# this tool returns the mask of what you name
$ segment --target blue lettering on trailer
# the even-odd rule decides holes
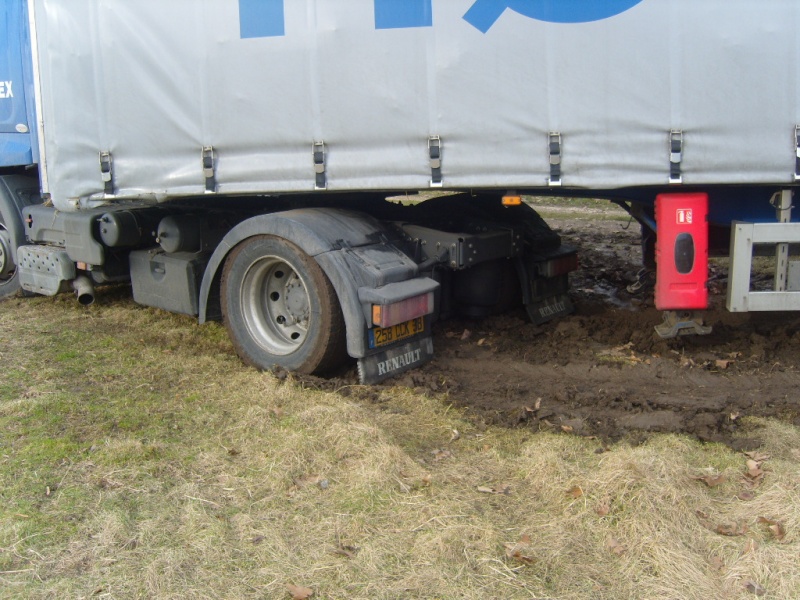
[[[284,0],[239,0],[240,34],[241,38],[278,37],[285,35]],[[375,24],[375,29],[386,29],[428,27],[432,25],[432,13],[431,0],[374,0]]]
[[[241,38],[276,37],[285,35],[284,6],[284,0],[239,0],[240,30]]]
[[[428,27],[433,25],[431,0],[375,0],[375,29],[384,29]]]
[[[508,9],[526,17],[538,20],[557,23],[580,23],[600,20],[612,17],[628,10],[639,4],[643,0],[476,0],[462,18],[485,34],[502,15]],[[239,0],[240,34],[242,38],[277,37],[285,35],[284,0]],[[375,29],[416,28],[433,26],[432,0],[374,0]]]
[[[526,17],[538,20],[557,23],[576,23],[596,21],[612,17],[628,10],[639,4],[643,0],[476,0],[464,16],[465,20],[485,34],[508,8]]]

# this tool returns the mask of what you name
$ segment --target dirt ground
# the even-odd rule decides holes
[[[539,327],[528,322],[523,311],[480,320],[452,320],[439,324],[434,332],[436,357],[431,364],[386,383],[446,394],[446,400],[465,409],[478,425],[488,424],[555,430],[586,436],[596,436],[601,443],[625,438],[635,442],[645,440],[650,432],[678,432],[744,449],[759,446],[758,430],[742,419],[747,416],[776,417],[800,426],[800,334],[800,317],[790,313],[731,314],[724,308],[727,260],[712,260],[710,282],[711,302],[704,321],[714,329],[710,335],[661,340],[653,330],[661,321],[661,313],[654,308],[652,294],[642,299],[632,297],[624,290],[639,266],[639,225],[604,218],[594,220],[562,218],[548,220],[561,234],[564,242],[579,248],[581,269],[572,276],[572,296],[577,310],[572,316]]]

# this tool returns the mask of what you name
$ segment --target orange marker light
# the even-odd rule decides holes
[[[522,197],[518,195],[506,195],[502,197],[502,205],[507,207],[514,206],[520,206],[522,203]]]

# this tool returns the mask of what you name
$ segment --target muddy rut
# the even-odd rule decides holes
[[[565,242],[580,248],[581,268],[572,278],[576,314],[540,327],[527,322],[523,311],[480,320],[452,320],[439,324],[434,333],[436,357],[429,365],[388,382],[448,395],[447,400],[466,409],[475,422],[554,430],[571,434],[595,436],[602,442],[621,439],[642,440],[654,432],[682,432],[706,441],[720,441],[741,449],[759,445],[758,431],[743,417],[767,415],[800,425],[800,317],[792,313],[731,314],[725,310],[726,260],[711,261],[711,308],[705,313],[706,323],[714,326],[711,335],[661,340],[652,329],[661,322],[661,314],[653,307],[652,296],[633,297],[624,290],[640,263],[638,226],[619,221],[558,219],[549,221],[561,234]]]

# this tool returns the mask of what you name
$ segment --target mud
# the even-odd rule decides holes
[[[642,298],[633,297],[624,290],[638,268],[640,257],[638,225],[603,219],[548,219],[566,242],[580,248],[581,269],[572,276],[572,296],[577,309],[574,315],[539,327],[528,322],[523,311],[480,320],[452,320],[439,324],[434,331],[436,357],[431,364],[386,383],[445,395],[447,401],[465,408],[477,425],[494,424],[597,437],[601,444],[624,438],[636,442],[655,432],[678,432],[744,449],[759,445],[758,431],[745,416],[775,417],[800,426],[800,334],[800,317],[792,313],[731,314],[724,308],[727,271],[726,260],[711,261],[711,308],[705,312],[705,323],[713,326],[712,334],[663,340],[656,335],[653,327],[661,322],[661,313],[653,307],[652,293]],[[761,275],[762,285],[769,275]]]

